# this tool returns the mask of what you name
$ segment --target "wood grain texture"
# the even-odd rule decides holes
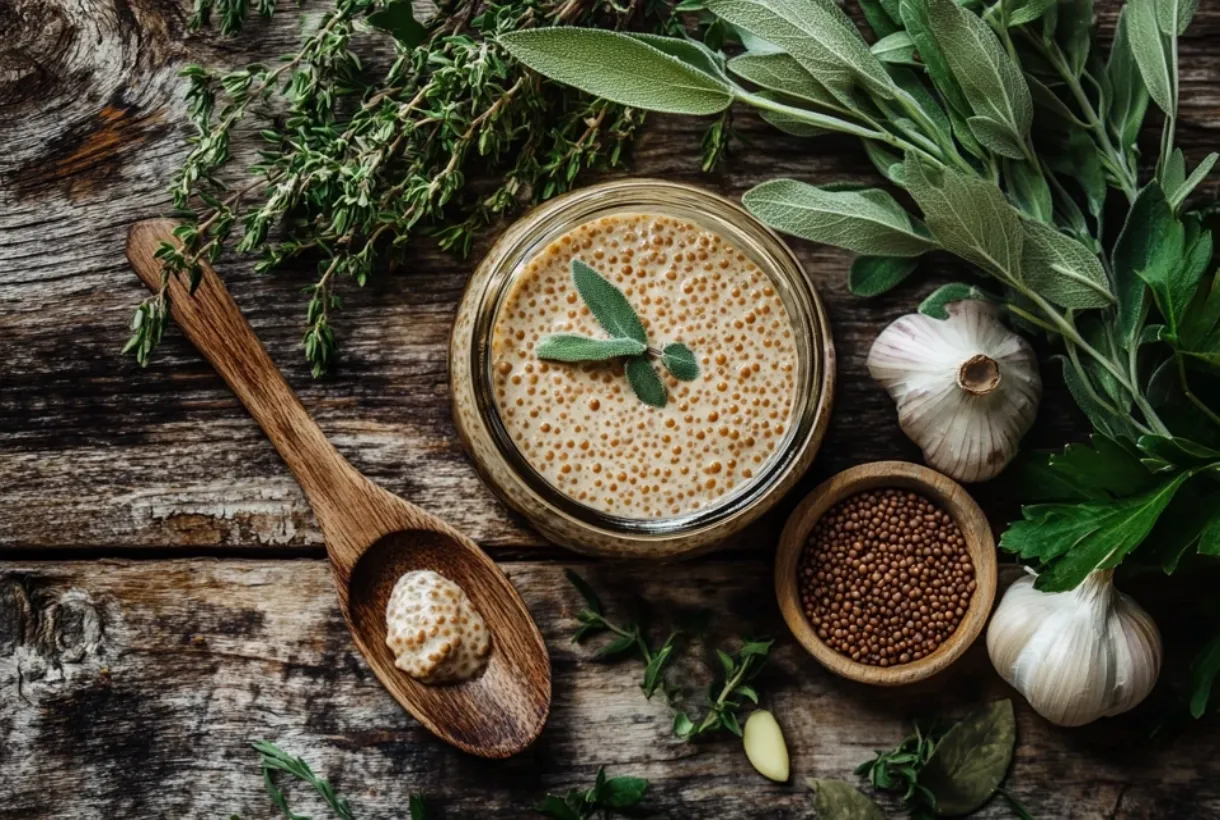
[[[799,503],[783,529],[776,552],[774,583],[776,598],[786,623],[796,639],[828,669],[849,679],[878,686],[902,686],[931,678],[956,661],[983,631],[992,610],[996,588],[996,544],[983,511],[960,484],[934,470],[906,462],[884,461],[863,464],[849,469],[822,483]],[[801,603],[797,580],[800,557],[817,522],[837,503],[861,492],[890,488],[912,491],[926,497],[951,516],[961,532],[975,572],[976,590],[957,630],[933,652],[920,660],[886,668],[856,662],[827,645],[808,621]]]
[[[170,315],[189,340],[212,365],[262,429],[306,493],[323,533],[342,612],[357,646],[381,683],[418,721],[443,740],[471,754],[499,759],[518,753],[537,739],[550,707],[551,673],[546,647],[518,592],[479,545],[439,518],[384,490],[356,471],[328,441],[274,365],[214,269],[204,263],[193,293],[185,278],[171,277],[167,287]],[[468,595],[494,637],[489,663],[481,675],[460,685],[428,686],[398,669],[387,643],[386,612],[393,588],[406,572],[433,570],[456,584]],[[156,252],[165,244],[179,245],[173,234],[178,222],[152,218],[132,225],[125,252],[137,275],[155,293],[165,277]]]
[[[359,818],[403,817],[408,792],[430,793],[445,819],[521,820],[545,792],[591,785],[597,766],[653,779],[648,807],[671,818],[811,818],[804,777],[854,778],[850,769],[908,732],[910,717],[946,709],[957,716],[975,704],[1011,694],[992,671],[979,645],[946,675],[903,690],[881,690],[846,681],[825,671],[788,636],[770,594],[770,562],[742,561],[687,565],[681,575],[660,575],[652,565],[580,566],[617,616],[636,593],[661,614],[710,604],[733,615],[713,622],[712,644],[741,633],[781,637],[758,687],[783,726],[792,751],[792,783],[772,784],[751,771],[735,738],[685,745],[670,736],[671,713],[660,699],[645,700],[638,687],[642,669],[636,661],[602,662],[568,641],[580,603],[554,564],[511,563],[504,566],[523,593],[552,650],[556,679],[553,715],[537,744],[519,758],[492,763],[465,756],[432,740],[381,688],[349,641],[323,560],[253,561],[232,558],[155,562],[78,562],[5,566],[0,575],[0,819],[43,818],[272,818],[249,741],[265,737],[305,757],[351,799]],[[1166,752],[1142,741],[1131,716],[1067,732],[1036,717],[1022,702],[1018,704],[1019,744],[1008,784],[1038,819],[1220,818],[1220,736],[1198,725]],[[701,644],[674,671],[689,693],[707,683]],[[294,804],[302,813],[329,816],[314,799],[293,788]],[[992,804],[974,817],[1011,818],[1003,805]]]
[[[187,60],[231,66],[289,51],[297,36],[296,16],[287,12],[235,39],[184,33],[189,0],[5,0],[0,9],[0,326],[0,547],[319,547],[322,542],[304,499],[264,438],[207,365],[175,331],[146,371],[121,355],[131,309],[142,295],[122,256],[127,225],[168,210],[168,180],[186,152],[189,133],[177,70]],[[345,354],[336,378],[312,382],[300,351],[308,262],[268,278],[254,277],[249,260],[222,259],[227,282],[274,359],[329,437],[359,470],[492,546],[536,546],[541,540],[492,498],[461,453],[447,407],[446,336],[465,281],[496,232],[483,237],[470,260],[459,260],[421,241],[403,272],[381,277],[365,288],[346,287],[338,323]],[[802,242],[792,243],[825,298],[840,358],[839,403],[823,452],[800,490],[851,464],[884,458],[919,458],[898,429],[890,400],[867,377],[863,362],[873,336],[933,287],[926,277],[873,301],[854,298],[844,288],[847,254]],[[838,137],[808,141],[782,136],[743,110],[736,123],[744,140],[722,171],[707,176],[698,170],[701,121],[655,116],[636,149],[632,173],[691,182],[735,198],[761,180],[784,174],[813,182],[875,177],[856,142]],[[1219,125],[1220,6],[1205,2],[1182,45],[1182,141],[1193,164],[1214,146]],[[1083,428],[1056,376],[1047,372],[1050,391],[1031,441],[1051,445]],[[772,538],[787,511],[781,508],[757,531]],[[1011,506],[984,503],[996,523],[1011,515]],[[1118,5],[1107,1],[1100,10],[1109,26]],[[1003,493],[983,488],[984,500]]]

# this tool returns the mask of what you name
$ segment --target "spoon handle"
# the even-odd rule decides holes
[[[193,295],[184,276],[169,276],[167,291],[171,315],[187,337],[208,360],[263,429],[304,490],[324,531],[343,520],[355,496],[368,496],[378,490],[334,448],[300,402],[275,365],[215,271],[203,261],[201,279]],[[179,223],[169,219],[150,219],[132,225],[127,236],[126,254],[137,275],[155,293],[162,284],[162,262],[154,256],[163,241],[179,245],[172,232]]]

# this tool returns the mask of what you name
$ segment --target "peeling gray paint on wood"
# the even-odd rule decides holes
[[[765,705],[777,714],[792,750],[793,783],[773,785],[752,772],[733,738],[684,745],[670,737],[671,712],[659,697],[647,701],[638,687],[643,668],[636,661],[602,662],[568,640],[581,604],[554,563],[516,562],[505,565],[544,631],[555,668],[554,712],[539,742],[523,756],[498,764],[467,757],[433,740],[381,689],[350,642],[335,602],[327,566],[316,560],[197,559],[10,565],[0,570],[0,818],[273,817],[248,741],[265,737],[304,757],[351,799],[360,818],[401,817],[408,792],[432,794],[445,818],[521,818],[544,793],[592,783],[598,765],[652,779],[651,808],[672,818],[809,818],[811,813],[804,777],[852,777],[852,767],[902,738],[911,717],[947,710],[956,715],[978,703],[1012,694],[992,672],[980,645],[943,678],[903,690],[877,690],[832,677],[788,638],[771,597],[768,561],[723,561],[666,570],[644,565],[581,565],[615,616],[638,594],[661,616],[712,604],[716,609],[709,644],[742,634],[779,636],[774,664],[758,683]],[[1038,818],[1202,818],[1220,816],[1220,738],[1200,725],[1165,751],[1132,740],[1130,720],[1109,720],[1072,732],[1051,727],[1022,704],[1018,707],[1020,739],[1008,785]],[[706,643],[697,643],[674,672],[685,691],[696,697],[708,680]],[[996,803],[975,816],[1004,819],[1010,811]],[[321,810],[297,788],[299,811]]]

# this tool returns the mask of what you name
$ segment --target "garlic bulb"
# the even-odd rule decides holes
[[[1129,597],[1113,588],[1111,570],[1094,572],[1074,590],[1049,594],[1035,589],[1033,576],[1017,580],[1008,590],[992,618],[987,635],[987,649],[996,671],[1026,698],[1038,713],[1057,725],[1076,726],[1127,711],[1142,701],[1152,689],[1160,671],[1162,652],[1160,633],[1148,614]]]
[[[947,305],[948,319],[941,320],[920,314],[905,315],[892,323],[876,338],[867,360],[870,373],[896,400],[901,430],[923,450],[925,461],[934,468],[962,482],[983,481],[997,476],[1017,453],[1019,441],[1033,423],[1042,390],[1035,354],[1027,342],[1000,323],[994,306],[979,300],[965,300]]]

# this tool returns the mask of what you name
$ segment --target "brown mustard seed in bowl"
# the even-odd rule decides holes
[[[950,515],[924,497],[908,491],[885,489],[859,493],[844,499],[827,511],[814,527],[803,550],[797,571],[802,609],[819,637],[831,648],[857,662],[884,667],[909,663],[928,656],[954,633],[966,612],[976,587],[974,569],[961,531]]]

